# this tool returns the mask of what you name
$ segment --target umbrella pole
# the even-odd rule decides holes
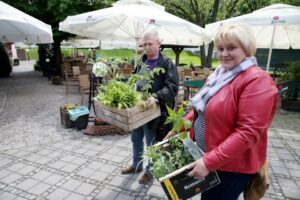
[[[136,42],[135,52],[135,56],[134,69],[136,68],[138,59],[138,54],[139,42],[139,38],[135,38]]]
[[[269,51],[267,65],[266,69],[267,73],[269,70],[272,53],[272,50],[273,46],[274,38],[276,27],[276,25],[274,25],[272,35],[271,43]]]

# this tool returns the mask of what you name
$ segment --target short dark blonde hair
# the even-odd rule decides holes
[[[231,41],[233,40],[238,41],[245,52],[247,56],[254,56],[256,52],[256,41],[253,33],[251,28],[248,25],[244,24],[229,24],[231,25],[226,25],[220,29],[216,35],[214,40],[215,46],[218,46],[218,44],[224,41]]]

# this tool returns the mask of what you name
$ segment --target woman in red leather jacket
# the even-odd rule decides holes
[[[201,200],[236,200],[243,191],[250,180],[259,170],[266,161],[267,141],[267,132],[276,111],[278,102],[278,91],[271,77],[257,66],[256,58],[254,57],[256,50],[256,44],[254,36],[249,27],[241,24],[224,26],[218,33],[215,38],[215,45],[220,65],[208,78],[204,86],[190,101],[194,109],[184,117],[194,122],[193,128],[197,145],[205,152],[203,157],[188,166],[190,170],[189,175],[199,179],[203,178],[211,171],[217,171],[221,181],[220,184],[202,193]],[[171,132],[165,137],[167,138],[175,134]]]

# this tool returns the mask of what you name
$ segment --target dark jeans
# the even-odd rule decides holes
[[[219,171],[216,173],[218,173],[221,183],[218,185],[202,193],[201,198],[201,200],[237,200],[240,195],[244,190],[251,178],[254,174],[243,174],[239,173],[223,172]]]

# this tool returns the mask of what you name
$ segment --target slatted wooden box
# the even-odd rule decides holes
[[[132,108],[126,109],[122,109],[120,110],[116,108],[112,108],[104,105],[100,102],[95,100],[95,104],[97,117],[101,118],[102,120],[106,122],[122,129],[128,132],[139,127],[156,118],[160,116],[161,114],[160,108],[159,104],[150,106],[150,108],[146,110],[144,110],[142,106],[138,105]]]
[[[188,199],[196,195],[217,185],[221,182],[216,171],[210,172],[205,178],[197,180],[192,177],[188,176],[189,171],[191,171],[187,169],[187,165],[163,177],[159,178],[159,181],[165,193],[169,200],[175,200]],[[169,140],[164,140],[154,145],[161,147],[165,151],[166,151],[172,154],[171,151],[173,151],[170,146]],[[194,148],[199,150],[201,152],[201,156],[203,156],[203,152],[199,149],[195,143],[192,143]],[[177,135],[173,137],[179,137]]]

